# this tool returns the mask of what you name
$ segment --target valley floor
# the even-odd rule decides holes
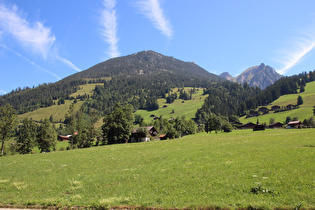
[[[250,130],[240,130],[229,133],[208,134],[204,133],[188,136],[180,139],[139,143],[114,145],[41,154],[5,156],[0,158],[0,206],[7,204],[29,206],[39,205],[43,207],[52,206],[56,208],[75,206],[80,206],[100,208],[107,208],[115,206],[170,208],[195,208],[204,207],[236,209],[241,208],[253,208],[266,209],[281,208],[292,209],[300,206],[307,209],[315,209],[315,170],[314,166],[315,150],[315,129],[282,129],[280,130],[269,130],[254,132]]]

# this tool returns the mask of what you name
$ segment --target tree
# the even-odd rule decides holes
[[[228,122],[226,121],[222,124],[221,129],[225,132],[232,132],[233,128],[231,124]]]
[[[37,140],[39,147],[39,148],[41,151],[42,152],[50,152],[51,150],[55,150],[55,148],[57,141],[57,134],[52,125],[48,119],[45,119],[43,123],[40,126],[38,132]]]
[[[269,120],[269,124],[273,124],[275,121],[275,119],[274,118],[270,118]]]
[[[240,121],[238,116],[234,115],[230,115],[229,118],[229,122],[238,122],[239,124]]]
[[[211,131],[215,130],[216,134],[219,129],[220,131],[221,125],[220,119],[215,115],[213,113],[208,119],[206,122],[205,126],[205,130],[208,134],[209,131],[211,134]]]
[[[123,143],[127,142],[130,136],[131,132],[133,119],[133,115],[132,113],[133,109],[132,105],[127,105],[123,108],[120,104],[116,104],[113,112],[109,114],[106,115],[103,120],[104,123],[102,127],[103,132],[103,136],[105,141],[104,143],[110,144]]]
[[[313,115],[315,115],[315,106],[313,106]]]
[[[4,142],[12,135],[12,131],[13,131],[17,124],[17,120],[16,112],[10,104],[6,104],[6,105],[0,107],[0,130],[1,148],[1,155],[5,154],[4,153]]]
[[[302,105],[303,104],[303,100],[301,96],[299,94],[297,101],[297,105]]]
[[[300,93],[305,92],[305,87],[302,85],[300,88]]]
[[[287,116],[286,119],[285,124],[287,124],[291,121],[291,117],[289,116]]]
[[[70,132],[70,135],[73,135],[75,132],[76,126],[75,115],[74,108],[74,104],[71,104],[69,108],[68,112],[65,116],[65,120],[64,122],[66,125],[66,129],[69,134]],[[71,136],[71,149],[73,149],[73,136]]]
[[[18,137],[17,144],[18,142],[18,147],[17,151],[21,154],[27,154],[32,152],[32,150],[36,144],[37,132],[37,127],[33,120],[26,117],[23,121],[18,133]]]
[[[144,121],[144,118],[139,114],[135,114],[135,119],[134,124],[137,124],[135,125],[139,124],[139,126],[143,126],[142,125]]]

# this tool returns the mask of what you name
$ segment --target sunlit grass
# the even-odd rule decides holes
[[[7,156],[0,158],[0,204],[17,204],[30,205],[79,206],[104,207],[117,206],[134,206],[168,208],[200,207],[241,208],[253,207],[267,209],[278,208],[293,208],[301,203],[303,208],[315,208],[315,184],[314,180],[315,172],[314,164],[315,152],[314,129],[288,130],[268,130],[260,132],[254,132],[250,130],[234,131],[230,133],[207,134],[203,133],[185,137],[181,139],[140,143],[115,145],[76,150],[51,153],[27,155]],[[251,189],[259,186],[271,193],[253,194]]]
[[[153,118],[149,116],[154,115],[160,117],[161,115],[166,118],[175,118],[178,116],[183,116],[185,115],[187,119],[196,117],[195,116],[195,112],[196,114],[197,109],[201,108],[203,104],[205,99],[208,95],[203,95],[203,89],[198,89],[196,93],[192,95],[194,96],[192,100],[187,100],[185,101],[181,99],[177,99],[171,104],[166,103],[166,99],[158,99],[159,109],[154,111],[139,110],[134,114],[139,114],[143,117],[145,122],[150,122],[154,119]],[[177,93],[178,97],[180,93],[179,92],[177,87],[173,91]],[[193,88],[186,87],[185,90],[188,91]],[[163,108],[166,104],[167,107]]]

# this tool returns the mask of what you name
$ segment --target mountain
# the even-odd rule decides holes
[[[219,75],[219,76],[228,80],[233,81],[233,77],[227,72],[224,72]]]
[[[78,90],[79,86],[88,83],[104,83],[104,85],[98,85],[90,99],[88,96],[80,96],[79,100],[86,100],[85,107],[92,108],[104,113],[110,112],[116,103],[131,103],[136,109],[148,107],[159,97],[164,97],[172,87],[205,87],[212,81],[216,82],[225,80],[218,76],[210,73],[204,69],[192,62],[186,62],[151,51],[142,51],[131,55],[110,59],[104,62],[98,64],[86,70],[72,75],[52,84],[44,84],[34,88],[17,89],[8,94],[0,97],[0,106],[9,103],[16,109],[19,114],[54,105],[58,100],[58,104],[70,99],[70,95]]]
[[[183,76],[188,77],[191,79],[198,79],[216,81],[222,81],[222,78],[209,72],[197,65],[193,62],[185,62],[174,58],[169,56],[165,56],[156,52],[150,50],[148,51],[143,51],[122,57],[114,58],[98,64],[84,71],[74,74],[64,79],[67,80],[86,78],[97,78],[126,76],[130,77],[131,76],[145,75],[150,76],[163,74],[169,76]]]
[[[279,79],[282,78],[282,75],[278,74],[273,68],[267,65],[267,66],[263,63],[262,63],[258,66],[256,66],[249,68],[242,73],[236,77],[231,77],[231,75],[226,72],[221,74],[220,76],[228,80],[234,81],[242,84],[246,82],[251,86],[256,86],[262,89],[264,89],[268,86],[272,84]]]

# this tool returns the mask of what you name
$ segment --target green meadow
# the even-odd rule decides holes
[[[154,115],[158,117],[162,116],[169,119],[172,118],[176,118],[177,116],[181,116],[185,115],[187,119],[196,117],[195,116],[195,112],[196,114],[197,109],[201,108],[203,104],[205,99],[208,95],[203,95],[203,89],[197,89],[196,93],[192,95],[192,100],[187,100],[177,99],[171,104],[166,103],[166,99],[158,99],[159,109],[154,111],[140,110],[136,111],[135,114],[140,114],[144,119],[144,121],[148,123],[152,121],[153,119],[150,115]],[[177,88],[176,88],[172,90],[177,93],[178,97],[180,93]],[[187,87],[185,87],[185,91],[187,92],[193,88]],[[163,107],[163,106],[168,106],[164,108]]]
[[[299,95],[302,96],[303,100],[304,103],[297,109],[290,110],[276,113],[272,113],[264,115],[261,115],[257,117],[245,118],[245,116],[239,119],[243,123],[251,122],[256,123],[258,118],[260,123],[264,123],[265,122],[268,126],[270,118],[274,118],[276,123],[277,122],[281,122],[281,123],[285,122],[286,118],[286,117],[290,116],[291,118],[296,117],[301,121],[305,119],[309,119],[313,114],[313,106],[315,106],[315,82],[306,83],[305,92],[301,93],[285,95],[282,96],[278,99],[273,102],[268,106],[269,110],[272,106],[277,105],[281,107],[284,106],[284,107],[290,104],[292,104],[296,105],[297,103],[297,99]]]
[[[4,156],[0,158],[0,206],[9,205],[23,207],[45,207],[52,206],[58,208],[76,206],[103,208],[117,207],[187,208],[198,208],[203,207],[236,209],[241,208],[275,209],[273,208],[291,209],[298,208],[315,209],[315,169],[314,165],[315,155],[315,129],[277,129],[254,132],[250,130],[239,130],[228,133],[209,134],[203,133],[184,137],[180,139],[139,143],[103,146],[90,148],[39,154]]]

